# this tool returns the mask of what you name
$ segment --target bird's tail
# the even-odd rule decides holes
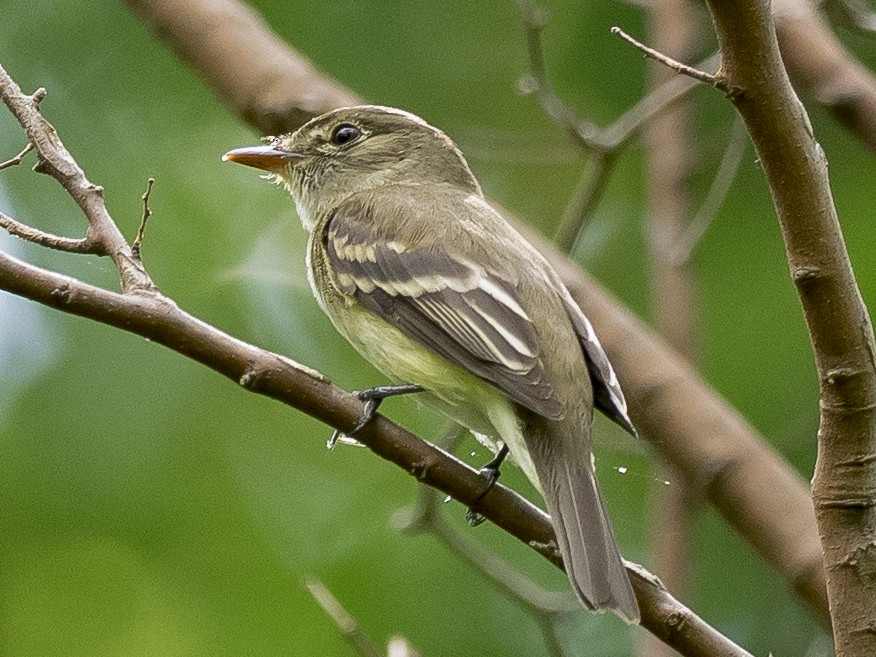
[[[540,480],[548,511],[552,518],[559,547],[569,579],[576,594],[587,608],[598,611],[610,609],[628,623],[638,623],[641,617],[630,581],[620,555],[617,543],[596,478],[590,463],[580,456],[573,459],[565,458],[561,450],[546,450],[532,443],[545,444],[541,441],[527,441]]]

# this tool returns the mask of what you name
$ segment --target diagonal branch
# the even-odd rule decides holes
[[[86,317],[147,338],[214,369],[250,391],[276,399],[344,432],[357,425],[363,406],[357,396],[340,390],[319,374],[281,356],[244,343],[191,316],[158,292],[143,294],[122,294],[109,291],[33,266],[0,252],[0,289],[79,316]],[[479,472],[379,415],[357,433],[357,440],[385,459],[390,460],[423,483],[435,487],[478,512],[562,568],[549,516],[514,492],[497,483],[484,494],[484,482]],[[749,653],[731,642],[670,595],[655,577],[636,565],[627,565],[642,614],[642,625],[687,656],[698,657],[720,654],[730,657],[750,657]],[[677,619],[685,619],[679,628]]]
[[[812,0],[773,0],[772,7],[778,41],[784,63],[792,80],[832,113],[835,119],[872,152],[876,153],[876,76],[851,54],[836,37]]]

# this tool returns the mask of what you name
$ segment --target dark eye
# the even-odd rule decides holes
[[[354,141],[361,136],[360,130],[355,126],[348,124],[341,124],[333,132],[331,138],[331,142],[336,145],[344,145]]]

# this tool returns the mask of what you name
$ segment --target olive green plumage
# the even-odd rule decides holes
[[[387,107],[362,106],[340,109],[314,119],[290,135],[274,138],[268,146],[234,150],[226,158],[273,172],[292,194],[304,226],[309,230],[308,270],[315,296],[339,332],[393,382],[420,384],[426,399],[492,447],[502,441],[545,498],[572,587],[590,609],[610,609],[629,622],[638,622],[639,612],[593,470],[590,441],[594,405],[634,434],[617,379],[590,325],[552,268],[486,201],[462,154],[445,134],[409,113]]]

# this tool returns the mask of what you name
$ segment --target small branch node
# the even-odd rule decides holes
[[[147,187],[141,198],[143,205],[143,209],[141,221],[138,230],[131,248],[131,255],[137,261],[141,260],[141,249],[147,223],[152,214],[149,205],[149,200],[155,179],[150,177],[147,181]]]
[[[797,283],[801,284],[810,282],[822,277],[823,274],[820,268],[812,266],[803,265],[793,269],[792,274],[792,279]]]
[[[251,390],[255,388],[255,385],[259,377],[259,372],[256,368],[250,367],[242,374],[238,380],[238,384],[245,389]]]
[[[40,103],[44,100],[47,94],[47,90],[43,87],[39,87],[31,96],[31,101],[39,108]]]
[[[52,169],[50,165],[47,160],[40,155],[36,163],[32,168],[34,172],[43,174],[52,175]]]
[[[52,298],[63,304],[69,303],[72,297],[72,290],[70,285],[66,284],[53,289],[50,294]]]

